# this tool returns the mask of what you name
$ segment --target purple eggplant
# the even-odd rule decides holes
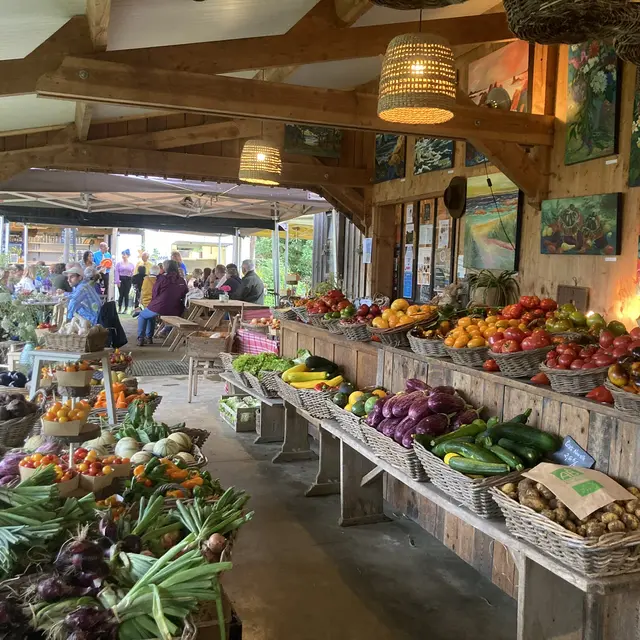
[[[479,418],[480,409],[476,409],[468,408],[458,414],[452,421],[452,425],[454,429],[456,429],[464,425],[471,424],[475,420]]]
[[[412,427],[405,432],[402,439],[400,444],[405,448],[409,449],[412,448],[414,436],[416,433],[416,427]]]
[[[430,390],[429,385],[425,382],[415,378],[412,378],[405,381],[405,389],[407,392],[420,391],[426,391]]]
[[[436,393],[434,392],[429,395],[428,402],[429,407],[433,413],[454,414],[464,410],[466,405],[463,399],[458,396],[444,393]]]
[[[453,395],[457,394],[455,388],[451,386],[441,385],[442,386],[437,386],[432,388],[432,392],[436,393],[444,393],[449,395]]]
[[[378,411],[377,406],[371,411],[368,415],[365,421],[370,426],[376,428],[384,419],[382,412],[382,406]]]
[[[432,414],[433,413],[430,409],[427,396],[423,396],[412,403],[407,415],[417,421],[421,420],[422,418]]]
[[[435,414],[423,418],[416,426],[416,433],[437,436],[449,431],[449,420],[447,416],[443,414]]]
[[[393,396],[384,404],[383,409],[383,415],[385,418],[389,418],[393,417],[393,404],[408,395],[402,392]]]
[[[398,424],[401,422],[401,418],[389,418],[384,420],[378,425],[377,429],[384,435],[388,437],[392,437]]]
[[[401,443],[403,435],[406,431],[415,427],[416,423],[414,420],[406,416],[397,426],[392,437],[397,443]]]
[[[406,417],[413,403],[420,399],[425,397],[423,391],[414,391],[403,396],[392,405],[392,412],[393,416],[402,418]]]

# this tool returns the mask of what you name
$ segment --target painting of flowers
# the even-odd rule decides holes
[[[454,144],[453,140],[438,139],[430,138],[420,138],[415,141],[414,164],[414,175],[419,175],[428,172],[452,168],[454,161]]]
[[[628,181],[629,187],[635,187],[640,186],[640,87],[636,86],[633,117],[630,155],[629,170],[629,177]]]
[[[619,100],[618,81],[619,76],[618,61],[613,47],[596,40],[569,46],[567,114],[567,128],[565,152],[565,164],[569,165],[611,155],[616,153],[616,114]]]
[[[621,237],[620,233],[621,219],[620,193],[598,195],[547,200],[542,202],[541,223],[541,254],[592,255],[618,255],[620,251]]]
[[[405,160],[406,152],[405,137],[391,134],[376,134],[375,165],[375,182],[378,183],[391,180],[405,178]]]
[[[491,189],[487,182],[487,178],[483,176],[469,178],[467,182],[467,201],[464,219],[464,251],[463,264],[464,268],[482,269],[513,270],[517,269],[517,250],[519,230],[519,191],[517,186],[502,173],[490,174]]]

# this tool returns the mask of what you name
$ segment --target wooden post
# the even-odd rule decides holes
[[[369,460],[353,449],[342,440],[340,444],[341,458],[341,512],[339,520],[339,526],[350,526],[380,523],[388,520],[383,511],[383,476],[379,475],[372,481],[362,487],[362,478],[378,467],[375,463]]]
[[[396,205],[377,206],[373,210],[373,217],[370,234],[372,238],[372,262],[368,271],[369,281],[368,290],[372,296],[378,293],[391,297],[393,293],[393,266],[395,239],[396,217]]]
[[[273,463],[286,462],[302,460],[313,460],[318,456],[309,448],[308,432],[307,421],[297,413],[297,408],[285,401],[285,420],[284,439],[281,451],[272,460]]]
[[[335,437],[320,427],[318,430],[319,434],[319,464],[317,476],[315,481],[304,494],[309,497],[331,495],[340,493],[340,440]]]
[[[280,405],[272,406],[262,402],[261,407],[260,421],[257,426],[258,437],[255,439],[254,444],[261,444],[277,442],[282,442],[284,437],[284,419],[285,421],[284,408]]]

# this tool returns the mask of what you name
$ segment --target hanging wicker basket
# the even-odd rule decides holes
[[[372,0],[373,4],[393,9],[402,10],[429,9],[434,9],[446,7],[451,5],[462,4],[468,0]]]

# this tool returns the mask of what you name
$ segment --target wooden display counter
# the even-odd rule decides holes
[[[604,405],[554,392],[549,389],[490,373],[457,365],[449,361],[418,355],[408,350],[391,348],[372,342],[367,343],[353,342],[319,328],[286,320],[282,325],[282,356],[294,357],[300,347],[333,360],[344,368],[345,376],[359,387],[380,383],[393,392],[403,389],[405,379],[415,377],[425,380],[431,385],[447,384],[456,387],[474,406],[485,406],[489,414],[509,418],[531,407],[533,411],[530,423],[563,437],[570,435],[596,459],[596,468],[626,483],[640,483],[640,443],[636,435],[640,426],[640,417],[630,417]],[[395,510],[401,510],[507,593],[517,598],[518,576],[516,563],[506,547],[496,539],[465,521],[426,496],[413,490],[409,484],[387,474],[385,485],[385,497]]]

